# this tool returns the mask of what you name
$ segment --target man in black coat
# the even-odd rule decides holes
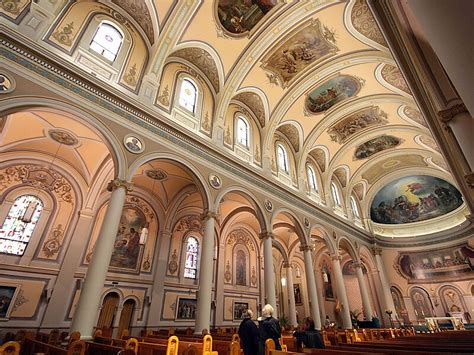
[[[258,340],[259,334],[258,329],[256,325],[252,320],[253,312],[248,308],[243,314],[243,319],[239,327],[238,332],[240,339],[241,348],[243,349],[244,355],[257,355],[258,351]]]
[[[268,304],[263,307],[262,312],[262,318],[259,322],[259,354],[265,354],[265,343],[267,339],[273,339],[275,343],[275,350],[281,350],[280,340],[281,336],[281,328],[280,324],[278,320],[272,317],[274,310],[271,305]]]

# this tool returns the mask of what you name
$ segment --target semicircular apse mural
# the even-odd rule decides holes
[[[371,209],[371,220],[377,223],[388,224],[401,224],[421,221],[437,217],[450,212],[461,206],[463,202],[461,193],[451,184],[442,179],[430,176],[417,175],[413,176],[404,177],[394,181],[383,187],[375,196],[372,202]]]
[[[309,93],[306,99],[306,106],[307,110],[313,113],[320,113],[327,110],[336,104],[344,100],[357,94],[361,88],[361,82],[357,79],[348,75],[340,75],[327,81]]]

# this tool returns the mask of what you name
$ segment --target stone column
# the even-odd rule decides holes
[[[300,246],[300,251],[304,252],[305,273],[307,282],[307,286],[309,295],[311,315],[314,321],[316,329],[321,329],[321,322],[319,310],[319,305],[317,292],[315,280],[314,275],[314,271],[312,257],[311,253],[314,248],[310,245],[305,245]]]
[[[352,329],[352,324],[349,307],[349,303],[347,297],[342,271],[340,263],[341,257],[338,255],[333,255],[331,256],[333,267],[333,272],[335,276],[336,282],[337,291],[337,295],[341,304],[341,315],[343,323],[343,328],[348,329]]]
[[[366,320],[371,320],[373,315],[373,312],[369,297],[366,283],[364,277],[361,263],[353,263],[353,264],[356,269],[356,273],[358,280],[364,311],[364,314],[366,318]]]
[[[323,281],[321,273],[318,274],[320,275],[316,275],[315,278],[317,291],[319,307],[320,309],[320,315],[322,322],[324,322],[326,317],[325,306],[325,299],[323,291],[324,289]]]
[[[290,326],[294,327],[295,328],[298,326],[296,314],[296,308],[294,292],[293,279],[293,271],[290,263],[289,262],[282,265],[286,268],[287,288],[288,295],[289,301],[289,306],[288,317]]]
[[[382,248],[374,247],[372,251],[375,257],[376,266],[378,271],[381,283],[383,296],[384,303],[383,301],[384,307],[383,314],[381,315],[384,320],[386,325],[390,325],[389,318],[385,311],[390,309],[392,312],[392,317],[395,316],[396,318],[396,312],[392,297],[391,295],[390,286],[386,275],[382,257],[381,258]]]
[[[263,240],[264,267],[264,282],[266,303],[271,305],[276,311],[275,279],[273,265],[272,244],[273,234],[270,232],[264,232],[260,234],[260,239]]]
[[[80,296],[73,318],[70,332],[79,331],[82,339],[91,339],[98,311],[100,307],[100,301],[110,262],[118,229],[127,191],[132,191],[132,184],[123,180],[115,179],[109,183],[108,190],[112,192],[105,216],[97,239],[94,248],[92,259],[89,265]]]
[[[195,326],[195,333],[200,335],[203,329],[210,330],[211,305],[212,301],[212,286],[213,276],[214,254],[214,234],[215,220],[218,214],[208,211],[203,215],[204,235],[202,245],[202,249],[200,257],[199,282],[199,288],[197,300],[197,310]]]

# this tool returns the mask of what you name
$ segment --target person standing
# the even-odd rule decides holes
[[[275,350],[281,350],[280,340],[281,334],[281,327],[279,321],[273,317],[274,308],[269,304],[268,304],[263,307],[262,312],[262,318],[259,324],[259,354],[261,355],[265,354],[265,343],[267,339],[272,339],[275,343]]]
[[[300,350],[303,344],[305,348],[317,348],[324,349],[325,347],[322,337],[319,331],[315,329],[315,324],[311,317],[307,317],[304,322],[303,331],[297,331],[293,334],[297,341],[297,349]]]
[[[243,318],[238,330],[238,334],[240,338],[240,344],[243,350],[244,355],[257,355],[258,351],[258,345],[259,333],[256,324],[252,321],[253,313],[250,309],[244,311],[242,316]]]

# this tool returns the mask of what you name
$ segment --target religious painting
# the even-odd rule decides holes
[[[393,286],[391,286],[390,289],[392,298],[395,308],[395,310],[397,314],[399,319],[403,319],[403,323],[406,324],[410,324],[410,322],[402,294],[401,294],[400,290]]]
[[[411,298],[413,305],[415,314],[418,320],[423,320],[427,317],[432,317],[433,313],[433,309],[430,298],[426,291],[420,288],[414,287],[410,293]]]
[[[322,269],[323,284],[325,299],[328,300],[334,300],[334,293],[332,283],[332,279],[331,274],[327,266],[325,264]]]
[[[448,285],[441,288],[439,292],[442,305],[445,312],[453,316],[456,316],[461,314],[464,316],[465,311],[468,307],[465,307],[462,295],[457,288]]]
[[[406,278],[412,283],[426,282],[457,281],[464,279],[469,279],[474,277],[474,250],[467,244],[463,244],[458,246],[418,252],[407,252],[399,253],[396,263],[396,267],[402,276]]]
[[[321,85],[309,93],[306,99],[305,105],[307,110],[312,113],[320,113],[327,110],[336,104],[344,100],[357,94],[361,88],[361,82],[352,76],[344,75],[340,75]]]
[[[248,303],[238,302],[234,302],[233,307],[233,319],[236,320],[241,320],[243,317],[244,312],[248,309]]]
[[[277,5],[278,1],[276,0],[259,0],[255,1],[241,0],[219,0],[217,3],[217,14],[221,25],[230,33],[236,35],[244,34],[249,31],[271,10]]]
[[[364,159],[369,157],[377,153],[397,146],[401,144],[402,140],[396,137],[389,135],[383,135],[378,137],[371,139],[364,143],[358,146],[355,151],[354,158],[356,160]]]
[[[0,285],[0,320],[8,319],[10,314],[13,309],[14,304],[14,300],[16,296],[16,294],[19,290],[19,286],[7,285]]]
[[[138,271],[139,267],[140,245],[140,235],[142,228],[146,227],[147,222],[145,216],[142,211],[136,208],[125,207],[122,212],[119,228],[116,236],[114,248],[109,266],[116,268]]]
[[[11,79],[5,74],[0,73],[0,94],[8,93],[14,90],[14,83],[13,79]]]
[[[371,209],[371,220],[377,223],[388,224],[399,224],[416,222],[431,219],[443,215],[452,211],[461,206],[463,202],[461,194],[454,186],[442,179],[430,176],[416,175],[418,176],[410,176],[395,180],[384,187],[376,194],[372,202]]]
[[[293,287],[295,302],[296,305],[300,305],[302,304],[302,300],[301,293],[300,284],[294,284]]]
[[[264,59],[262,67],[277,76],[283,88],[288,87],[291,81],[308,66],[335,54],[339,50],[335,43],[335,33],[326,27],[322,25],[320,21],[317,19],[309,22],[297,32],[290,36]]]
[[[197,300],[195,299],[182,298],[178,298],[176,314],[176,320],[193,320],[196,318]]]
[[[246,286],[246,256],[244,251],[242,250],[238,250],[236,254],[236,285],[239,285]]]
[[[144,148],[144,145],[142,141],[137,137],[132,135],[126,135],[124,139],[124,144],[127,150],[132,153],[137,154],[143,152]]]
[[[344,275],[350,275],[350,276],[358,274],[357,273],[354,260],[348,260],[343,266],[342,271]],[[362,264],[361,266],[364,274],[367,274],[367,270],[364,264]]]

